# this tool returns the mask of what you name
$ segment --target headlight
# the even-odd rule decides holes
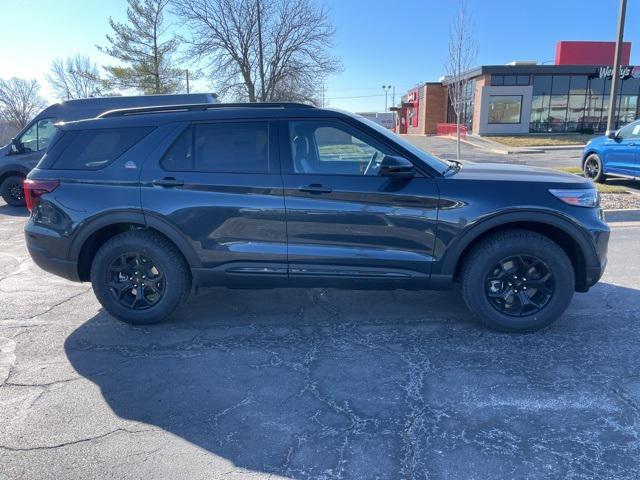
[[[549,192],[557,198],[565,203],[573,206],[588,207],[598,207],[600,202],[599,194],[595,188],[590,189],[563,190],[557,189],[550,189]]]

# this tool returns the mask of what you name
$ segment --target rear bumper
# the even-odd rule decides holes
[[[35,264],[46,271],[72,281],[80,282],[77,262],[68,260],[62,257],[61,252],[66,250],[66,240],[59,237],[54,232],[50,233],[45,229],[32,225],[30,221],[25,228],[25,238],[28,251]]]

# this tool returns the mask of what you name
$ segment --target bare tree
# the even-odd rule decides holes
[[[456,16],[451,26],[448,47],[448,55],[444,63],[444,67],[450,102],[456,117],[457,160],[460,160],[460,135],[461,117],[465,110],[467,102],[469,80],[464,74],[472,68],[478,53],[478,47],[473,34],[473,27],[467,7],[466,0],[460,0]]]
[[[77,55],[74,57],[69,57],[65,60],[60,58],[54,60],[50,68],[50,72],[47,76],[47,80],[59,98],[65,100],[95,97],[103,94],[102,81],[99,74],[97,65],[92,62],[88,56]]]
[[[242,101],[299,101],[317,103],[318,87],[329,74],[340,70],[340,62],[329,53],[332,46],[335,30],[329,21],[327,9],[318,6],[311,0],[272,0],[268,2],[261,0],[172,0],[175,12],[187,25],[190,35],[187,40],[191,59],[204,63],[220,94]]]
[[[0,80],[0,117],[9,124],[17,129],[21,129],[45,106],[45,102],[39,93],[40,87],[36,79],[27,80],[14,77],[8,80]]]
[[[120,65],[104,67],[108,76],[108,85],[113,88],[132,89],[148,94],[174,93],[182,88],[182,79],[184,71],[173,67],[172,58],[178,47],[178,38],[169,32],[169,26],[165,20],[164,13],[170,0],[127,0],[128,4],[127,12],[128,24],[117,22],[110,17],[109,22],[114,34],[105,36],[110,46],[104,47],[97,46],[99,50],[119,60],[124,66]]]

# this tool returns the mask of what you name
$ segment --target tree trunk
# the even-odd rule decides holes
[[[456,158],[459,162],[460,160],[460,156],[461,156],[460,152],[461,148],[460,129],[460,113],[457,113],[456,116],[457,123],[456,126]]]

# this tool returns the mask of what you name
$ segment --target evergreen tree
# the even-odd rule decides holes
[[[176,52],[178,45],[177,36],[168,33],[169,25],[165,22],[164,11],[170,0],[127,0],[128,4],[127,13],[128,23],[117,22],[110,17],[108,21],[114,33],[106,36],[109,45],[104,47],[97,46],[99,50],[120,61],[120,65],[106,66],[108,87],[119,89],[133,89],[146,94],[155,94],[172,93],[181,90],[183,70],[172,67],[172,55]]]

